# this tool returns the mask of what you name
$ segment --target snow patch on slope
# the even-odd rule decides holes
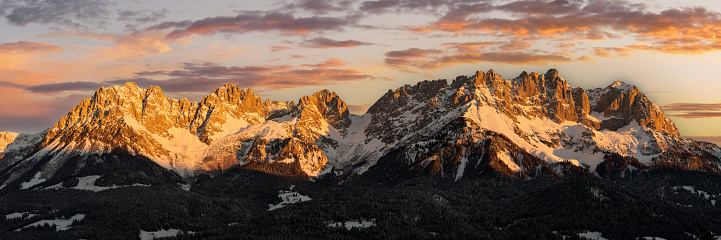
[[[290,191],[286,190],[280,190],[278,196],[278,197],[282,199],[282,202],[278,204],[272,205],[274,204],[269,204],[269,206],[268,211],[272,211],[278,209],[279,209],[287,205],[305,201],[308,201],[313,200],[308,196],[300,194],[297,192],[293,191],[294,186],[292,185],[290,189]]]
[[[77,214],[67,219],[63,218],[50,220],[42,220],[25,226],[19,229],[15,230],[16,231],[20,231],[25,228],[46,225],[44,224],[54,225],[56,229],[56,231],[64,231],[70,229],[74,221],[79,221],[85,218],[85,214]]]
[[[372,219],[358,219],[342,222],[331,222],[326,225],[329,227],[344,227],[348,230],[352,229],[353,228],[366,228],[374,226],[376,226],[376,219],[374,218]]]
[[[178,128],[172,128],[167,130],[170,135],[170,139],[164,138],[157,135],[152,135],[157,142],[161,144],[162,147],[170,152],[170,158],[165,161],[169,165],[165,168],[175,167],[176,168],[181,168],[189,170],[196,169],[199,167],[198,165],[202,162],[203,154],[208,145],[200,141],[195,135],[191,134],[189,130]]]
[[[196,233],[195,232],[189,231],[185,231],[178,229],[173,229],[171,228],[167,230],[163,229],[156,231],[145,231],[141,229],[140,231],[139,238],[142,240],[151,240],[157,238],[163,238],[176,237],[180,234],[188,234],[192,235]]]
[[[231,116],[227,116],[226,122],[221,126],[222,132],[219,132],[214,134],[212,139],[215,140],[215,139],[225,137],[236,133],[242,129],[250,125],[249,124],[248,122],[242,119],[238,119]],[[258,119],[259,118],[256,113],[255,115]]]
[[[565,160],[558,157],[553,154],[553,149],[539,142],[533,145],[519,136],[513,131],[514,121],[508,118],[505,114],[499,113],[497,109],[486,105],[479,104],[476,99],[467,105],[467,112],[463,115],[483,128],[503,134],[520,147],[530,153],[539,157],[547,162],[561,162]],[[513,165],[507,164],[510,168]],[[520,124],[521,127],[526,125]]]
[[[522,170],[513,160],[509,153],[505,151],[501,151],[497,153],[497,157],[513,171],[520,171]]]
[[[37,215],[38,214],[32,214],[28,212],[24,212],[20,213],[21,212],[14,212],[16,213],[11,213],[6,215],[5,218],[7,220],[15,219],[19,218],[23,218],[27,219]]]
[[[42,183],[46,181],[46,179],[43,179],[41,175],[42,175],[42,172],[37,172],[32,179],[27,182],[25,182],[21,183],[21,189],[28,189],[38,184]]]
[[[256,136],[262,136],[262,137],[270,140],[275,139],[286,139],[292,137],[292,132],[288,132],[297,122],[299,118],[293,118],[292,120],[288,121],[279,122],[275,120],[269,120],[262,124],[256,125],[251,125],[241,129],[233,137],[240,138],[253,138]]]

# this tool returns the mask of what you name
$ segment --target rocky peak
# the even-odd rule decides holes
[[[675,137],[681,137],[675,125],[662,111],[657,105],[653,103],[635,86],[620,81],[616,81],[604,89],[598,88],[589,90],[590,109],[595,112],[603,113],[603,117],[608,118],[602,122],[601,127],[614,131],[631,123],[635,122],[642,126],[658,131],[667,133]]]
[[[300,99],[297,108],[302,111],[304,109],[309,106],[315,107],[323,118],[332,126],[337,129],[344,129],[350,126],[351,123],[350,116],[346,103],[334,92],[324,89],[315,93],[311,96],[305,96]]]
[[[240,88],[236,85],[231,83],[226,83],[226,84],[214,90],[201,101],[201,105],[211,108],[225,104],[229,106],[238,106],[242,112],[250,112],[259,113],[264,116],[268,113],[263,111],[265,105],[259,95],[255,94],[251,88]]]
[[[405,107],[411,102],[421,102],[428,103],[432,102],[441,89],[445,88],[447,85],[447,80],[443,79],[437,80],[425,80],[420,82],[415,85],[409,85],[407,84],[395,90],[390,90],[368,109],[368,113],[389,113],[398,112],[399,109]]]
[[[0,132],[0,155],[4,151],[6,147],[16,139],[19,134],[18,133],[10,132]]]
[[[557,70],[552,68],[553,69],[549,69],[544,75],[544,79],[547,81],[554,81],[558,79],[560,79],[560,75],[558,71]]]

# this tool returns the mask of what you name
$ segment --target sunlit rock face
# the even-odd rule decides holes
[[[347,104],[334,92],[324,90],[300,98],[297,103],[265,100],[251,90],[227,84],[211,92],[199,102],[166,97],[159,87],[141,88],[132,83],[98,89],[93,96],[82,101],[48,130],[34,135],[3,133],[0,138],[4,152],[0,160],[1,180],[6,183],[25,181],[30,177],[50,179],[73,158],[73,168],[83,169],[83,156],[122,153],[145,157],[165,168],[184,174],[226,169],[236,166],[296,178],[310,178],[327,173],[342,174],[357,174],[400,166],[407,171],[433,174],[457,180],[489,172],[509,177],[560,176],[567,174],[592,174],[608,153],[633,158],[646,166],[679,167],[690,170],[717,172],[721,150],[715,145],[680,138],[674,123],[636,87],[617,81],[607,87],[587,90],[572,86],[553,68],[544,74],[524,72],[512,79],[504,79],[492,70],[457,77],[449,83],[446,79],[426,81],[389,90],[363,115],[350,115]]]

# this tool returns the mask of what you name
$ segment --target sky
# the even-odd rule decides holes
[[[265,99],[293,101],[322,89],[334,91],[344,99],[353,113],[361,114],[388,90],[428,79],[449,79],[491,69],[508,79],[518,76],[522,71],[543,73],[555,67],[570,85],[586,88],[605,87],[618,80],[635,85],[666,112],[677,125],[682,135],[721,143],[721,53],[721,0],[660,1],[600,0],[539,0],[523,1],[501,0],[384,0],[362,1],[338,0],[285,0],[281,1],[175,0],[0,0],[0,130],[33,133],[52,126],[74,106],[101,86],[121,85],[130,80],[142,87],[159,85],[167,96],[198,101],[211,91],[228,82],[251,88]]]

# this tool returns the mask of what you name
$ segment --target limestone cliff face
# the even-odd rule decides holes
[[[0,158],[0,180],[5,183],[25,181],[29,178],[52,179],[59,168],[66,168],[70,158],[76,173],[88,162],[82,159],[89,154],[129,154],[148,158],[164,167],[182,172],[220,170],[240,165],[245,168],[299,178],[314,177],[327,170],[360,174],[384,166],[401,166],[457,179],[488,172],[511,177],[560,176],[567,174],[591,174],[608,153],[633,158],[646,165],[682,167],[687,170],[721,172],[721,150],[718,146],[682,139],[672,121],[635,86],[616,82],[607,87],[587,90],[571,86],[554,68],[544,74],[524,72],[512,79],[505,79],[492,70],[475,72],[472,76],[458,76],[450,83],[445,79],[425,81],[388,91],[363,115],[350,115],[347,104],[335,93],[325,90],[300,98],[297,103],[263,100],[251,90],[227,84],[213,91],[198,102],[166,97],[159,87],[141,88],[132,83],[99,89],[93,96],[82,101],[48,130],[34,135],[16,135]],[[0,140],[13,138],[13,134],[2,134]]]
[[[79,103],[36,141],[23,148],[27,153],[14,152],[3,155],[0,160],[7,167],[19,161],[20,165],[15,165],[16,173],[7,179],[13,181],[39,164],[44,179],[50,179],[71,157],[120,152],[147,157],[164,167],[181,171],[195,171],[225,169],[239,163],[236,153],[224,158],[213,158],[213,149],[231,149],[239,147],[224,139],[248,127],[266,123],[266,118],[276,115],[291,115],[298,118],[297,124],[291,128],[291,137],[281,145],[280,157],[296,156],[288,159],[298,159],[298,164],[310,174],[320,172],[327,160],[313,143],[321,134],[328,134],[328,124],[340,130],[351,124],[347,106],[336,94],[326,90],[300,99],[298,106],[292,102],[264,101],[250,89],[242,89],[232,84],[227,84],[213,91],[199,102],[192,102],[187,99],[167,98],[159,87],[140,88],[132,82],[122,86],[104,87],[97,90],[93,96]],[[243,161],[262,161],[262,158],[250,158]],[[10,134],[4,134],[3,138],[10,138]],[[265,147],[263,143],[254,145]],[[218,140],[221,144],[212,144]]]
[[[347,105],[333,91],[323,90],[311,95],[300,98],[298,104],[286,110],[278,110],[271,112],[269,119],[263,123],[244,129],[236,134],[224,139],[218,144],[212,144],[207,152],[214,152],[203,160],[205,164],[211,170],[218,166],[222,169],[227,166],[240,163],[244,164],[246,168],[294,177],[315,176],[322,171],[329,160],[323,151],[315,144],[323,136],[328,136],[332,131],[341,134],[351,125],[350,114],[347,109]]]
[[[3,151],[4,153],[5,148],[14,141],[19,134],[20,133],[8,132],[0,132],[0,155]]]
[[[592,97],[591,107],[594,112],[602,113],[605,118],[602,122],[600,127],[611,130],[616,130],[629,124],[634,122],[657,131],[664,132],[676,137],[681,137],[675,125],[661,110],[658,106],[654,104],[636,87],[622,82],[617,81],[604,89],[598,88],[589,91]]]
[[[679,138],[678,131],[669,119],[635,87],[617,82],[606,88],[588,90],[571,86],[554,68],[544,74],[524,72],[514,79],[504,79],[492,70],[486,72],[478,71],[472,76],[459,76],[449,85],[446,80],[424,81],[389,91],[368,110],[371,120],[365,129],[366,143],[373,143],[374,139],[394,147],[378,148],[380,153],[393,155],[380,159],[401,159],[417,169],[426,169],[432,173],[459,178],[490,169],[497,174],[522,177],[541,174],[558,175],[580,171],[593,172],[606,153],[634,157],[649,165],[685,164],[672,159],[682,155],[694,160],[695,170],[714,171],[713,165],[721,162],[720,154],[715,148],[707,147]],[[483,144],[490,139],[507,143]]]

